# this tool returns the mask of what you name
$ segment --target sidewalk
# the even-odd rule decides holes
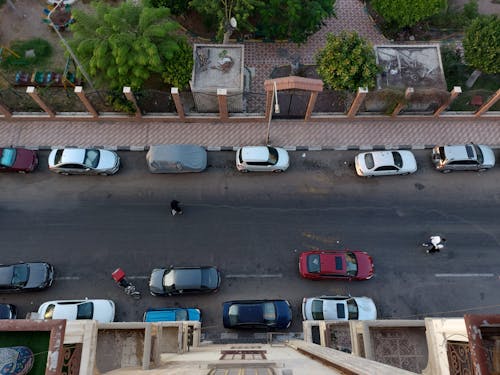
[[[170,143],[192,143],[204,146],[210,150],[229,149],[244,145],[264,145],[268,123],[261,122],[249,123],[175,123],[120,121],[99,122],[95,121],[10,121],[0,120],[0,146],[18,146],[39,149],[54,147],[88,147],[92,146],[124,150],[144,150],[148,145]],[[482,143],[500,148],[500,120],[496,119],[399,119],[383,118],[379,120],[354,120],[340,119],[329,122],[305,122],[301,120],[272,120],[270,137],[272,145],[284,147],[288,149],[348,149],[395,148],[423,148],[438,144],[448,144],[469,142]]]

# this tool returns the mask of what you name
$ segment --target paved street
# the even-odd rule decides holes
[[[348,293],[373,297],[381,318],[420,318],[424,316],[460,316],[467,312],[498,312],[499,261],[498,256],[500,229],[496,216],[500,199],[497,186],[500,172],[497,167],[483,174],[467,173],[440,174],[431,169],[428,150],[416,151],[419,170],[415,175],[365,179],[355,176],[353,165],[354,151],[293,152],[290,170],[280,175],[240,174],[234,169],[234,152],[209,152],[209,167],[206,173],[186,175],[151,175],[145,167],[144,152],[121,152],[123,167],[116,176],[60,176],[46,171],[47,152],[42,152],[40,169],[28,175],[3,175],[0,190],[0,221],[3,262],[45,260],[55,264],[57,280],[52,288],[44,292],[19,295],[0,295],[0,301],[19,305],[21,316],[47,300],[88,297],[114,299],[117,304],[117,320],[138,321],[148,306],[200,306],[204,316],[203,330],[207,339],[218,339],[223,332],[220,305],[224,300],[248,298],[287,298],[294,308],[294,322],[290,331],[301,331],[300,302],[303,297],[324,294]],[[363,249],[374,257],[376,276],[367,282],[309,281],[299,278],[297,267],[298,252],[313,248],[331,249],[340,248]],[[152,297],[147,294],[147,280],[152,267],[182,265],[213,264],[219,266],[224,277],[220,291],[214,295],[171,298]],[[123,267],[143,293],[143,299],[137,302],[124,295],[111,279],[109,274],[118,266]],[[447,248],[434,256],[427,255],[419,245],[430,233],[440,233],[448,239]],[[168,202],[175,197],[185,204],[185,214],[180,217],[169,216]]]

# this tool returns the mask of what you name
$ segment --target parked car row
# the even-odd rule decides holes
[[[432,150],[431,158],[436,170],[446,173],[456,170],[463,170],[484,171],[495,166],[495,156],[493,150],[489,147],[485,145],[478,145],[471,143],[463,145],[457,145],[435,146]],[[367,176],[365,177],[388,175],[405,175],[416,172],[417,166],[415,157],[411,151],[405,150],[395,150],[391,151],[376,151],[361,153],[355,157],[355,163],[356,173],[360,176]]]

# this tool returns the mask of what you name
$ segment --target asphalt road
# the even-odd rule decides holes
[[[232,299],[263,298],[285,298],[291,302],[295,318],[290,331],[301,331],[300,303],[303,297],[325,294],[365,295],[374,299],[381,319],[413,319],[428,316],[460,316],[466,313],[497,313],[500,307],[499,250],[500,226],[497,219],[500,198],[499,167],[484,173],[458,172],[444,175],[432,170],[428,149],[416,152],[420,170],[412,175],[366,179],[355,176],[353,164],[354,152],[291,152],[291,168],[283,174],[242,174],[235,171],[233,152],[209,152],[209,168],[205,173],[185,175],[151,175],[145,167],[145,153],[121,152],[122,168],[116,176],[60,176],[46,170],[47,151],[40,154],[40,167],[35,173],[23,175],[2,175],[0,187],[0,246],[3,263],[44,260],[55,265],[56,281],[48,291],[23,294],[1,294],[0,301],[17,304],[21,317],[49,299],[108,298],[117,302],[117,321],[138,321],[147,307],[172,306],[196,306],[202,309],[205,338],[216,339],[222,331],[221,302]],[[348,248],[365,250],[373,256],[377,275],[372,280],[360,282],[310,281],[299,278],[297,264],[299,252],[313,248],[326,249]],[[151,268],[172,265],[218,265],[223,275],[221,289],[215,294],[174,298],[149,296],[147,283]],[[139,302],[127,297],[112,281],[110,274],[118,266],[123,268],[144,296]],[[447,246],[440,254],[428,255],[419,244],[436,232],[447,238]],[[184,215],[171,217],[168,203],[175,198],[184,204]]]

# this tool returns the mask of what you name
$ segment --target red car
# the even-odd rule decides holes
[[[360,251],[343,250],[325,251],[320,250],[314,251],[302,252],[299,259],[299,271],[302,277],[310,279],[336,279],[359,280],[366,280],[371,278],[374,272],[374,268],[372,259],[366,252]]]
[[[18,172],[22,173],[27,172],[31,172],[35,169],[38,164],[38,157],[36,151],[20,148],[0,148],[0,171],[14,172]]]

